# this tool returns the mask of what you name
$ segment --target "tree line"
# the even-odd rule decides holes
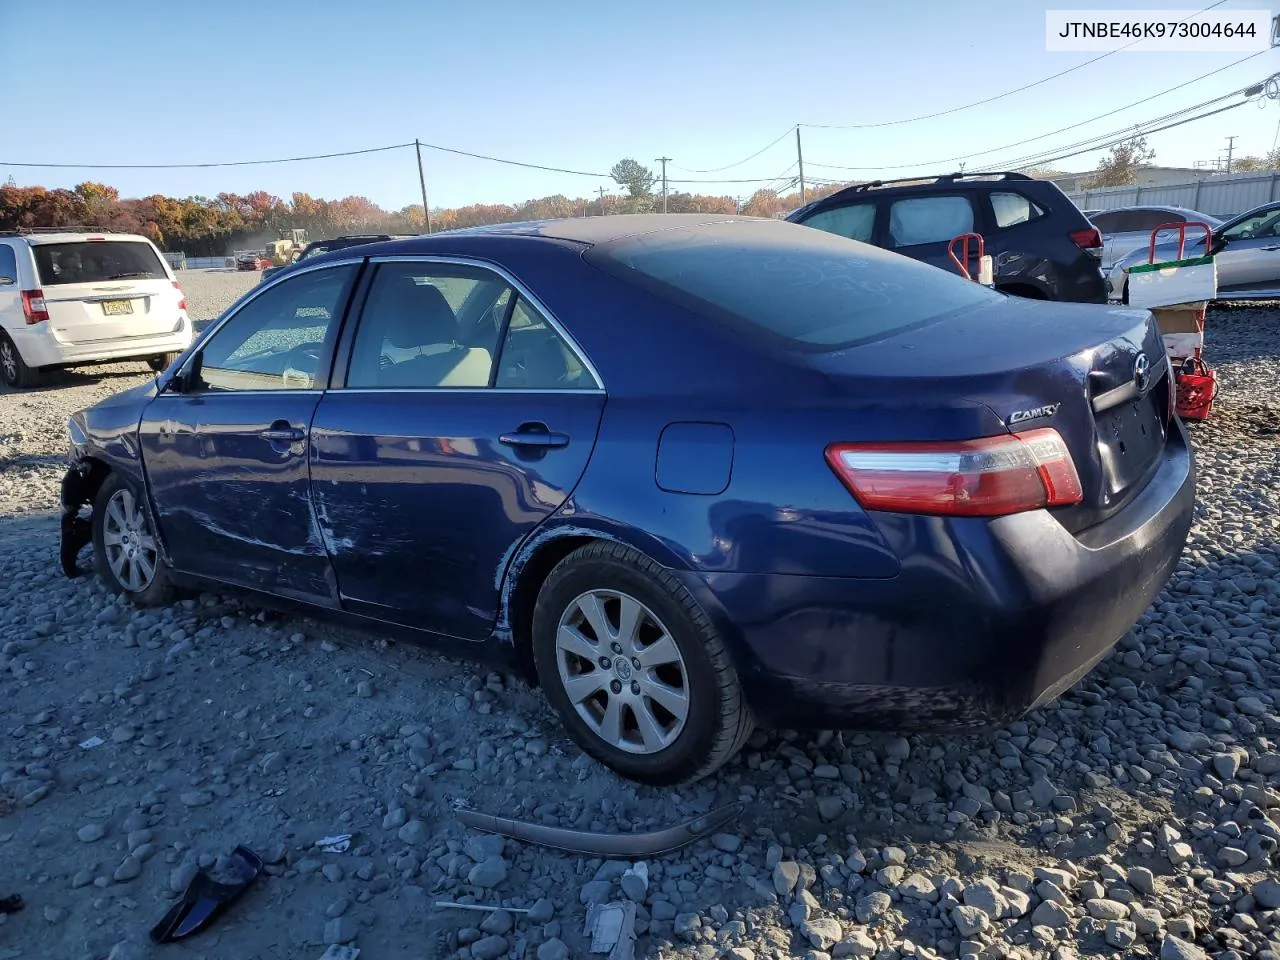
[[[387,211],[362,195],[328,200],[297,191],[286,199],[261,191],[175,198],[157,194],[140,198],[122,198],[115,187],[87,180],[71,189],[18,185],[11,179],[0,188],[0,230],[40,227],[82,227],[145,235],[165,251],[183,251],[189,256],[225,256],[236,250],[256,248],[292,229],[306,229],[312,239],[362,233],[420,234],[426,226],[421,203]],[[613,177],[626,194],[575,199],[559,194],[514,204],[473,204],[456,208],[431,208],[431,232],[525,220],[661,211],[664,205],[652,175],[633,160],[615,164]],[[771,218],[802,205],[798,189],[783,191],[761,189],[742,199],[669,190],[664,202],[669,213],[737,213]],[[808,201],[829,194],[839,187],[827,186],[805,191]]]

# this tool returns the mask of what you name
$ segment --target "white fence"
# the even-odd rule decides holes
[[[213,269],[234,268],[236,264],[234,257],[187,257],[183,252],[166,252],[164,255],[171,268],[176,270],[197,269]]]
[[[1081,210],[1105,210],[1136,205],[1163,205],[1184,207],[1224,219],[1266,203],[1280,200],[1280,169],[1266,172],[1211,176],[1179,183],[1143,186],[1126,186],[1083,190],[1067,194]]]

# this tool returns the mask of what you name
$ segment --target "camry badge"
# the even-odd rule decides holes
[[[1009,418],[1009,424],[1015,424],[1039,418],[1052,416],[1060,407],[1060,403],[1054,403],[1035,408],[1016,411],[1011,414]]]

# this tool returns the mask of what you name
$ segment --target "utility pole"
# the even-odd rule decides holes
[[[415,138],[415,146],[423,206],[424,210],[424,218],[426,233],[430,234],[432,232],[431,219],[430,215],[421,154],[421,145],[419,140]]]
[[[1226,174],[1230,176],[1231,170],[1231,166],[1233,155],[1234,141],[1238,136],[1228,136],[1228,148],[1226,160]]]
[[[668,184],[666,170],[666,165],[672,158],[663,157],[655,159],[662,164],[662,188],[663,214],[667,213]]]
[[[806,203],[806,195],[801,138],[801,133],[800,126],[796,125],[796,141],[798,162],[799,182],[801,206]]]
[[[604,199],[607,189],[601,186],[596,189],[599,195],[601,215],[607,215],[607,210],[604,204]]]

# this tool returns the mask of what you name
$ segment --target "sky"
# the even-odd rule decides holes
[[[549,0],[317,0],[178,2],[174,0],[0,0],[0,37],[27,39],[5,44],[0,80],[16,113],[0,139],[0,180],[65,188],[87,179],[112,184],[125,196],[301,191],[329,199],[360,194],[391,210],[421,201],[413,149],[268,165],[191,169],[41,169],[13,163],[174,164],[273,159],[422,142],[590,174],[583,176],[534,170],[423,149],[430,206],[515,202],[560,193],[575,198],[619,189],[605,174],[617,160],[630,156],[658,171],[665,155],[671,190],[747,196],[796,172],[795,124],[882,124],[946,110],[1028,84],[1096,57],[1097,53],[1045,52],[1045,9],[1105,8],[1104,0],[1082,3],[824,0],[788,3],[753,0],[648,0],[644,4]],[[965,154],[968,170],[1001,169],[1006,163],[1192,106],[1280,72],[1280,47],[1153,101],[1020,147],[995,150],[1103,114],[1234,62],[1246,53],[1144,52],[1140,45],[1030,89],[942,117],[864,129],[802,129],[806,176],[846,180],[952,171]],[[1266,153],[1280,137],[1280,101],[1268,100],[1150,136],[1159,165],[1186,166],[1218,160],[1234,135],[1236,156]],[[1212,0],[1120,0],[1115,8],[1196,11]],[[1219,9],[1280,11],[1278,0],[1227,0]],[[1095,168],[1102,154],[1092,153],[1051,164],[1068,172]],[[739,162],[780,136],[780,141],[744,164]]]

